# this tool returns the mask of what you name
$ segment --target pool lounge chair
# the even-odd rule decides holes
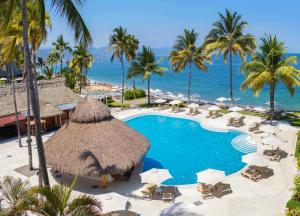
[[[277,153],[275,155],[271,156],[270,161],[280,162],[281,158],[281,156],[280,151],[277,151]]]
[[[262,167],[253,165],[248,167],[251,169],[253,169],[257,171],[263,178],[267,178],[273,175],[274,174],[272,169],[271,169],[267,167]]]
[[[220,182],[216,184],[215,183],[213,193],[216,197],[220,198],[225,195],[231,193],[232,193],[232,188],[231,190],[230,184],[226,184],[224,183]]]
[[[234,118],[230,118],[228,121],[227,126],[233,126],[234,120]]]
[[[162,197],[163,195],[162,200],[164,202],[174,202],[174,198],[175,198],[173,194],[171,193],[162,193]]]
[[[212,185],[208,185],[203,183],[201,183],[197,185],[197,191],[201,192],[202,198],[205,199],[209,198],[213,198],[213,196],[212,191],[213,187]]]
[[[241,175],[244,177],[248,178],[254,182],[260,181],[262,178],[262,177],[257,170],[248,168],[246,169],[241,171]]]
[[[146,184],[146,186],[145,184],[141,190],[142,194],[143,194],[142,198],[148,200],[152,200],[153,195],[156,190],[157,186],[156,184]]]
[[[198,109],[191,109],[190,111],[190,115],[193,116],[197,115],[201,113]]]

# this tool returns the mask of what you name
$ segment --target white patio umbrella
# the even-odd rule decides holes
[[[174,100],[168,103],[171,105],[177,105],[183,103],[181,100]]]
[[[235,112],[231,112],[226,115],[232,118],[239,118],[243,116],[241,113]]]
[[[283,143],[284,142],[277,137],[273,136],[268,136],[270,137],[266,137],[261,140],[263,144],[269,145],[273,147],[271,148],[276,148],[282,145]]]
[[[197,173],[197,182],[199,182],[209,184],[213,184],[213,185],[221,181],[226,177],[225,172],[223,171],[212,169],[208,169]]]
[[[242,162],[243,162],[249,165],[262,166],[266,166],[268,165],[268,161],[263,155],[256,152],[254,153],[247,154],[242,156]]]
[[[199,104],[193,103],[192,103],[188,105],[188,108],[193,108],[191,109],[199,108]]]
[[[229,111],[238,112],[239,111],[243,111],[243,108],[242,108],[238,106],[234,106],[230,108],[229,107]]]
[[[163,104],[167,102],[165,99],[160,98],[160,99],[155,100],[154,103],[159,104]]]
[[[118,193],[112,192],[110,193],[103,194],[98,197],[102,204],[103,212],[104,213],[110,212],[112,211],[125,210],[128,201],[128,197],[122,195]]]
[[[179,215],[183,216],[202,215],[203,213],[202,211],[201,213],[201,208],[197,206],[192,204],[188,204],[181,202],[180,203],[176,203],[170,206],[163,210],[160,214],[160,216],[174,216]]]
[[[221,102],[222,105],[224,101],[228,101],[229,99],[224,97],[220,97],[216,99],[217,101]]]
[[[246,118],[246,122],[251,125],[257,123],[261,123],[265,120],[263,118],[255,116],[250,116]]]
[[[168,179],[172,178],[172,176],[168,170],[166,169],[158,169],[154,168],[139,174],[141,178],[141,183],[151,183],[160,185],[162,182]]]
[[[0,81],[7,81],[7,78],[3,78],[5,77],[1,78],[0,77]]]
[[[209,107],[208,106],[207,110],[212,111],[217,111],[221,109],[220,107],[213,105]]]
[[[184,94],[180,93],[176,96],[179,98],[184,98],[186,96]]]

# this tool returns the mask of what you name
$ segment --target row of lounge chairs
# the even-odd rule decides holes
[[[197,190],[202,193],[202,198],[204,199],[216,197],[220,198],[225,195],[231,193],[232,193],[232,188],[231,190],[230,184],[227,184],[220,182],[214,185],[201,183],[197,185]]]
[[[282,157],[283,151],[282,151],[278,148],[274,150],[266,150],[262,153],[265,155],[269,157],[270,161],[279,162],[281,161]]]
[[[255,124],[250,127],[249,126],[249,131],[255,133],[256,134],[260,133],[260,128],[259,130],[260,124],[259,123],[255,123]]]
[[[227,126],[240,127],[242,127],[244,124],[244,119],[245,117],[243,116],[239,118],[230,118],[228,121]]]
[[[263,178],[267,178],[273,175],[274,174],[272,169],[265,167],[255,166],[253,165],[248,167],[242,171],[241,170],[241,175],[247,178],[248,178],[254,182],[256,182],[262,180]]]
[[[159,187],[155,184],[147,183],[149,184],[145,184],[141,190],[142,194],[143,194],[142,199],[148,200],[152,200],[154,195],[158,195],[161,196],[161,200],[164,202],[174,202],[175,196],[177,192],[177,188],[174,186],[161,186]]]
[[[188,112],[185,114],[193,116],[200,114],[202,113],[198,110],[199,109],[193,108],[195,109],[191,108],[190,108]]]

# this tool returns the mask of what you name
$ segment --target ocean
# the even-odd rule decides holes
[[[197,68],[193,67],[191,94],[200,94],[200,99],[208,101],[216,102],[215,99],[219,97],[229,97],[229,61],[225,65],[221,57],[218,60],[214,55],[212,64],[208,66],[208,72],[199,71]],[[169,91],[175,94],[181,93],[187,96],[188,80],[188,70],[178,73],[174,73],[171,68],[168,62],[168,57],[163,57],[164,60],[162,61],[161,66],[167,67],[168,69],[163,76],[153,75],[151,78],[151,89],[159,89],[165,92]],[[266,87],[258,97],[253,96],[253,93],[250,89],[242,92],[240,86],[245,77],[241,72],[240,68],[242,63],[238,57],[234,57],[233,62],[233,93],[235,98],[241,98],[236,103],[238,104],[267,107],[266,103],[269,101],[269,92]],[[121,85],[122,77],[121,64],[116,60],[112,63],[106,58],[94,61],[92,68],[88,72],[88,78],[92,80],[119,85]],[[300,110],[300,89],[297,88],[294,96],[290,96],[286,87],[281,84],[276,87],[276,104],[278,108],[290,110]],[[142,81],[138,76],[135,80],[138,87],[143,88],[147,88],[147,83]],[[126,80],[126,86],[132,86],[132,80]],[[125,66],[127,72],[129,65],[127,62]],[[300,62],[300,54],[296,54],[298,57]]]

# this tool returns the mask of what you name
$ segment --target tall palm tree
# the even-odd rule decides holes
[[[262,44],[260,47],[260,52],[256,53],[251,61],[243,65],[242,69],[246,76],[245,81],[241,84],[242,89],[251,88],[253,91],[255,96],[258,96],[265,86],[269,86],[270,109],[271,121],[274,117],[274,110],[275,92],[276,88],[280,82],[284,84],[287,88],[290,94],[293,95],[295,92],[295,86],[300,86],[300,71],[293,66],[297,63],[297,56],[287,56],[287,51],[284,46],[284,42],[278,41],[277,36],[266,35],[261,38]]]
[[[188,103],[190,103],[191,86],[192,72],[192,65],[194,64],[198,69],[202,71],[207,72],[207,67],[204,63],[210,62],[210,54],[201,46],[197,48],[196,43],[198,37],[198,33],[196,33],[193,28],[191,31],[185,29],[183,35],[179,35],[171,52],[169,58],[170,64],[172,65],[172,69],[176,72],[180,72],[184,70],[188,66],[189,70],[188,93]]]
[[[63,35],[59,35],[56,41],[52,43],[52,47],[53,46],[55,51],[57,52],[55,53],[58,53],[60,60],[60,75],[62,72],[63,68],[63,64],[65,55],[65,51],[67,51],[71,53],[72,51],[71,47],[70,47],[69,43],[64,41]]]
[[[10,176],[6,176],[1,179],[0,184],[0,192],[2,196],[3,201],[2,202],[4,214],[2,215],[13,216],[11,215],[17,216],[21,216],[26,215],[26,209],[24,208],[24,204],[29,197],[28,194],[29,188],[29,182],[27,181],[24,182],[20,179],[16,179]]]
[[[244,63],[246,59],[246,55],[251,55],[256,48],[256,42],[254,37],[250,34],[243,34],[244,29],[248,26],[248,22],[242,21],[242,17],[236,12],[232,12],[227,9],[224,14],[219,13],[219,20],[213,24],[213,28],[206,37],[205,42],[206,48],[210,50],[217,50],[217,56],[223,55],[223,60],[226,65],[227,58],[229,53],[230,65],[230,98],[232,103],[234,99],[233,96],[233,86],[232,63],[232,59],[233,55],[239,55]]]
[[[149,47],[147,47],[143,46],[142,51],[143,52],[138,53],[138,55],[136,60],[132,62],[131,66],[129,69],[128,77],[129,79],[136,76],[141,76],[142,80],[147,80],[148,98],[148,105],[150,105],[150,97],[151,99],[150,92],[150,79],[153,74],[163,75],[163,73],[168,69],[163,67],[159,67],[159,62],[155,60],[155,55]]]
[[[40,72],[42,72],[44,68],[45,66],[46,68],[47,63],[42,57],[38,57],[37,60],[36,65],[40,70]]]
[[[77,76],[79,79],[80,93],[81,95],[81,93],[83,82],[86,76],[87,70],[91,67],[94,60],[94,58],[92,54],[87,50],[85,46],[81,45],[77,46],[76,46],[72,53],[72,58],[70,62],[69,63],[69,67],[73,69],[76,73],[77,71]]]
[[[52,67],[46,66],[44,70],[43,71],[43,77],[48,80],[52,79],[54,74],[53,69]]]
[[[102,207],[101,203],[93,197],[88,195],[81,195],[71,198],[72,192],[76,184],[77,178],[75,178],[69,188],[63,184],[55,185],[51,188],[47,187],[34,187],[30,189],[30,193],[37,199],[31,199],[31,204],[28,209],[28,210],[39,215],[48,216],[54,216],[58,215],[65,216],[81,215],[88,216],[101,216]],[[37,195],[43,196],[40,200]]]
[[[121,27],[120,27],[113,29],[113,33],[110,37],[109,47],[113,50],[113,54],[110,61],[114,61],[115,58],[118,58],[121,63],[122,69],[122,94],[121,98],[122,108],[124,105],[124,93],[125,79],[124,60],[124,56],[127,60],[128,61],[132,61],[135,57],[135,53],[138,47],[139,41],[132,35],[127,33],[127,30]]]
[[[28,80],[30,89],[31,99],[32,108],[36,126],[36,140],[37,144],[40,167],[40,174],[42,175],[43,181],[46,186],[50,186],[46,165],[46,161],[41,133],[42,129],[41,120],[40,122],[39,104],[34,87],[33,79],[32,75],[33,71],[32,70],[31,55],[29,46],[28,31],[28,18],[26,9],[28,0],[21,0],[22,16],[23,39],[24,47],[24,65],[26,69],[28,76]],[[60,0],[51,0],[51,4],[53,8],[54,6],[61,16],[65,16],[69,24],[73,29],[75,33],[75,39],[86,45],[92,43],[92,39],[90,34],[82,18],[74,5],[73,1],[68,0],[64,1]],[[19,4],[19,0],[0,0],[0,13],[4,14],[5,19],[1,19],[0,26],[2,29],[6,29],[10,22],[12,18],[14,6],[15,4]],[[40,0],[36,3],[39,5],[41,14],[40,19],[40,23],[45,26],[45,0]],[[76,1],[77,3],[81,3],[81,1]]]

